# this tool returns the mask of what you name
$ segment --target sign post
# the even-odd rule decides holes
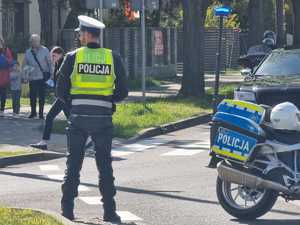
[[[223,23],[224,17],[228,16],[231,12],[231,8],[227,7],[218,7],[214,9],[215,15],[219,17],[219,32],[218,43],[218,47],[216,55],[216,64],[215,83],[214,91],[213,104],[213,112],[215,113],[217,110],[217,106],[219,99],[219,89],[220,71],[221,51],[222,45],[223,25]]]
[[[99,1],[100,7],[100,11],[99,13],[100,17],[99,19],[102,23],[103,21],[103,0],[99,0],[100,2]],[[100,46],[103,47],[104,47],[103,44],[103,29],[101,29],[100,34]]]
[[[145,37],[145,26],[146,28],[145,21],[145,0],[141,0],[141,35],[142,53],[142,94],[144,105],[146,101],[146,54]]]

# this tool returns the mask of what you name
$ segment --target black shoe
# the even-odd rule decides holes
[[[75,219],[73,211],[74,209],[74,202],[68,201],[62,201],[61,204],[61,208],[62,212],[61,215],[70,220],[74,220]]]
[[[73,211],[68,211],[70,212],[66,211],[63,211],[61,215],[66,218],[72,221],[75,219]]]
[[[43,150],[47,150],[47,144],[42,144],[39,143],[35,144],[30,144],[30,148],[31,147]]]
[[[31,115],[27,118],[32,119],[34,118],[38,115],[35,114],[29,114]]]
[[[113,213],[105,213],[103,217],[103,220],[106,222],[121,223],[121,217],[119,215],[118,216],[116,212],[111,212]]]

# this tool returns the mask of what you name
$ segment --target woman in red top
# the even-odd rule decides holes
[[[6,47],[4,40],[1,36],[0,39],[0,116],[2,116],[4,115],[5,105],[6,101],[7,89],[9,85],[10,78],[9,75],[9,71],[10,65],[13,60],[13,56],[11,51],[10,49]]]

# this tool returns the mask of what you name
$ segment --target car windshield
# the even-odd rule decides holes
[[[274,52],[269,55],[265,61],[261,64],[257,70],[256,69],[255,75],[260,76],[265,75],[270,76],[274,76],[278,75],[279,76],[300,75],[300,52],[293,52],[289,51],[287,52]]]

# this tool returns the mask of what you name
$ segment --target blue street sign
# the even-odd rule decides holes
[[[232,9],[228,7],[216,7],[214,10],[216,16],[228,16],[232,11]]]

